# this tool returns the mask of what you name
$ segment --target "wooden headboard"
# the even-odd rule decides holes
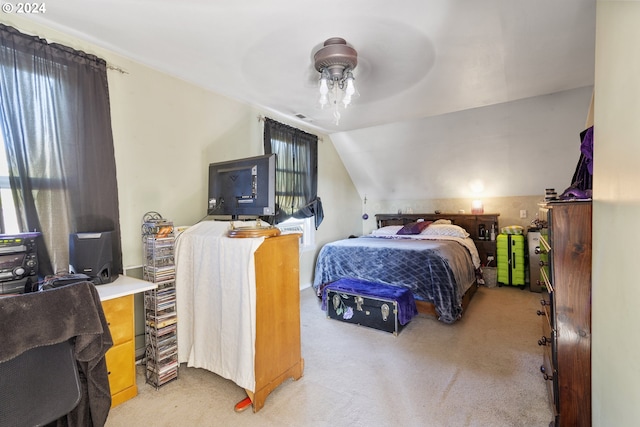
[[[419,214],[376,214],[376,220],[378,228],[390,225],[402,225],[422,219],[426,221],[434,221],[440,219],[449,219],[452,223],[465,229],[470,235],[476,245],[483,265],[487,265],[487,256],[496,256],[496,241],[480,240],[478,230],[482,224],[486,230],[490,230],[492,224],[495,224],[496,230],[500,230],[498,221],[499,213],[481,214],[423,213]],[[490,265],[496,266],[495,261]]]

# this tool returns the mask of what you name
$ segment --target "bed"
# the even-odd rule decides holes
[[[442,322],[453,323],[459,319],[476,289],[476,280],[480,265],[480,260],[476,246],[466,230],[446,219],[439,218],[435,221],[418,219],[404,224],[387,225],[383,222],[379,222],[380,227],[369,235],[341,240],[327,244],[320,251],[316,264],[313,287],[320,297],[326,285],[341,278],[353,278],[408,288],[412,291],[419,312],[434,315]]]

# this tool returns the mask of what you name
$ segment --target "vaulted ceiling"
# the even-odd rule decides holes
[[[292,117],[297,113],[308,117],[308,124],[330,133],[437,115],[585,86],[593,83],[593,68],[595,0],[405,0],[393,2],[384,0],[361,0],[312,2],[296,0],[183,0],[179,1],[155,0],[55,0],[44,14],[31,16],[47,25],[90,41],[155,68],[219,93]],[[327,38],[343,37],[359,52],[359,63],[354,73],[360,96],[351,108],[344,112],[339,127],[335,126],[330,111],[317,109],[317,76],[311,57]]]
[[[29,17],[47,26],[75,36],[202,87],[278,114],[327,134],[337,133],[355,147],[369,142],[357,139],[364,129],[413,122],[457,112],[566,91],[593,85],[594,69],[595,0],[377,0],[361,0],[312,2],[301,0],[136,0],[58,0],[48,5],[46,13]],[[318,75],[312,64],[313,53],[330,37],[342,37],[358,51],[358,65],[354,73],[360,95],[342,115],[339,125],[335,124],[330,109],[319,109],[317,102]],[[365,172],[350,168],[355,181]],[[370,140],[375,131],[362,137]]]

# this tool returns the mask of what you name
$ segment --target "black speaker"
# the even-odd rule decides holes
[[[69,239],[69,272],[72,274],[84,274],[90,277],[91,281],[97,285],[110,283],[117,278],[117,274],[114,274],[112,270],[112,263],[113,259],[112,252],[112,231],[106,232],[84,233],[78,233],[70,234]]]

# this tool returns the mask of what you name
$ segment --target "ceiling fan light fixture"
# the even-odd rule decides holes
[[[355,87],[355,79],[353,75],[353,71],[357,65],[357,52],[353,47],[349,46],[344,38],[335,37],[326,40],[322,48],[317,51],[314,55],[314,67],[320,73],[319,86],[319,96],[318,101],[321,108],[331,104],[334,108],[334,117],[338,126],[341,114],[337,110],[340,105],[345,108],[350,105],[353,99],[359,95]]]

